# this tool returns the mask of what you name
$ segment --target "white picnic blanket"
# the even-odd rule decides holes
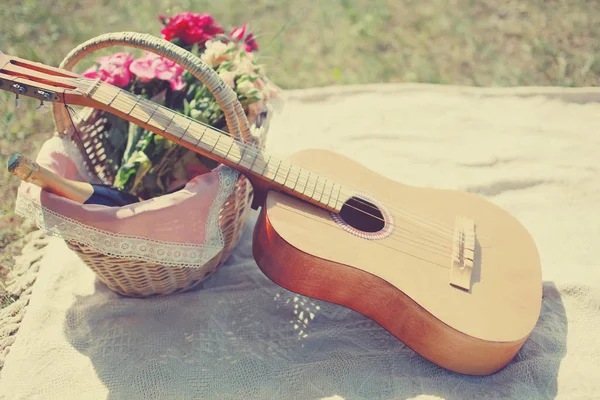
[[[284,110],[273,121],[266,148],[282,156],[309,147],[330,149],[350,156],[377,172],[407,184],[477,192],[511,212],[527,227],[537,242],[543,263],[544,297],[541,317],[532,335],[514,361],[499,373],[486,377],[471,377],[449,372],[426,361],[367,318],[340,306],[298,296],[273,284],[259,270],[251,255],[251,234],[255,212],[242,241],[225,266],[195,291],[156,299],[127,299],[110,292],[62,241],[53,238],[45,251],[26,315],[0,375],[1,399],[325,399],[600,399],[600,90],[554,88],[482,89],[443,86],[397,84],[287,91]]]

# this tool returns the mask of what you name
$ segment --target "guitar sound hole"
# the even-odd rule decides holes
[[[344,203],[338,216],[348,225],[360,231],[373,233],[381,231],[385,226],[385,219],[383,214],[377,206],[370,202],[361,198],[356,197],[352,197]]]

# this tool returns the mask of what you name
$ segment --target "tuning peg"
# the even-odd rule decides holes
[[[19,94],[25,93],[27,90],[24,86],[17,83],[16,83],[12,85],[18,92],[16,93],[15,104],[15,108],[19,108]]]
[[[49,108],[42,102],[44,101],[40,101],[40,105],[37,107],[35,111],[39,114],[44,114],[48,112],[49,110]]]
[[[47,101],[50,101],[52,97],[51,93],[41,90],[37,90],[37,92],[36,93],[41,96]]]

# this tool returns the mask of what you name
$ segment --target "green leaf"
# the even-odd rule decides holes
[[[232,62],[228,60],[223,62],[222,62],[219,67],[218,70],[224,69],[229,71],[232,66]]]
[[[226,54],[238,51],[238,48],[234,46],[235,47],[232,47],[228,49],[223,53]],[[245,55],[245,52],[244,52],[240,54],[243,55],[241,56]]]
[[[142,135],[138,141],[135,147],[136,151],[143,151],[149,147],[151,145],[154,134],[153,132],[146,130],[144,130]]]
[[[143,128],[133,123],[129,123],[128,138],[125,151],[122,158],[122,165],[126,164],[129,158],[133,152],[141,135],[143,131]]]
[[[154,143],[155,145],[151,155],[153,159],[154,158],[158,156],[160,156],[164,153],[168,146],[168,143],[172,143],[173,142],[169,141],[163,137],[158,135],[154,135]]]
[[[132,169],[135,173],[132,187],[130,191],[135,192],[143,178],[147,173],[151,169],[152,165],[151,161],[145,153],[140,151],[141,152],[136,152],[130,160],[133,165],[135,165],[135,170],[133,167]]]
[[[191,109],[190,116],[193,118],[201,122],[207,122],[205,119],[201,110],[193,109],[192,111]]]

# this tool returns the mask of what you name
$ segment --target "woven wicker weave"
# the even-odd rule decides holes
[[[75,242],[67,242],[68,246],[97,274],[98,278],[112,290],[122,295],[134,297],[144,297],[181,292],[193,288],[217,270],[229,256],[239,240],[247,219],[247,213],[251,206],[253,195],[253,189],[250,183],[244,176],[240,176],[233,191],[220,210],[219,222],[225,241],[225,248],[211,260],[199,268],[163,266],[134,259],[116,258],[100,254],[89,247]],[[72,50],[61,63],[60,67],[71,71],[78,62],[91,53],[100,49],[112,46],[128,46],[146,50],[160,55],[177,63],[205,84],[211,91],[225,115],[228,133],[232,136],[259,147],[263,148],[270,115],[250,127],[242,107],[232,89],[224,83],[217,74],[197,57],[183,49],[165,40],[145,34],[126,32],[101,35],[83,43]],[[86,168],[96,174],[105,182],[112,182],[117,168],[108,164],[106,155],[113,151],[107,136],[109,119],[103,111],[89,110],[77,127],[78,133],[77,140],[72,139],[84,157]],[[56,103],[53,108],[54,120],[58,134],[72,137],[73,128],[64,108]]]

